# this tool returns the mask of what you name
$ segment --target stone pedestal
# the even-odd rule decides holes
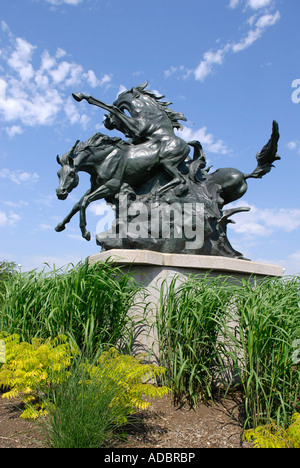
[[[151,324],[155,323],[157,308],[160,300],[161,286],[164,281],[168,285],[176,275],[179,282],[184,281],[191,275],[207,275],[213,277],[219,276],[230,277],[232,281],[237,282],[244,278],[247,279],[254,277],[260,281],[267,277],[282,277],[284,272],[283,268],[279,266],[226,257],[172,254],[167,254],[144,250],[120,250],[116,249],[102,252],[89,257],[89,263],[103,262],[110,259],[117,265],[121,267],[126,273],[130,272],[137,282],[145,287],[147,292],[147,302],[149,306],[147,310],[147,315],[148,325],[139,328],[135,345],[136,350],[157,356],[158,354],[155,331]],[[131,313],[136,317],[141,316],[137,307]]]

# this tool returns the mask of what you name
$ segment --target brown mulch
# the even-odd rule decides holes
[[[242,441],[243,413],[243,407],[241,399],[237,396],[228,398],[208,405],[203,403],[199,404],[196,409],[190,409],[189,405],[174,406],[172,398],[170,395],[152,400],[152,406],[146,411],[139,414],[133,423],[124,429],[127,435],[124,439],[114,440],[109,447],[130,449],[135,448],[249,448],[250,445]],[[0,448],[48,448],[37,425],[33,422],[23,420],[19,417],[23,409],[21,401],[2,399],[0,393]]]

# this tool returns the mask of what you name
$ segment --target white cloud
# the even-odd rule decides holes
[[[196,140],[200,141],[203,146],[204,150],[210,152],[217,154],[228,154],[229,151],[225,143],[220,139],[216,140],[213,134],[207,132],[207,127],[203,127],[199,129],[195,130],[183,125],[183,131],[176,131],[177,135],[186,141],[191,141]]]
[[[270,6],[271,3],[273,3],[273,0],[248,0],[246,5],[255,10],[269,6]]]
[[[67,267],[70,263],[75,265],[85,259],[80,257],[80,255],[77,256],[67,252],[65,256],[61,255],[61,256],[48,255],[44,252],[40,254],[19,256],[18,260],[22,263],[22,271],[30,271],[34,269],[41,270],[49,271],[53,270],[54,265],[56,269]]]
[[[200,81],[204,81],[207,76],[211,74],[213,70],[215,65],[220,65],[223,63],[226,53],[229,51],[230,47],[228,44],[226,46],[217,50],[216,52],[208,51],[204,53],[203,59],[198,66],[194,71],[195,79]]]
[[[29,206],[29,203],[23,200],[21,200],[17,202],[7,201],[2,202],[7,206],[14,208],[22,208],[26,206]]]
[[[36,47],[24,39],[13,36],[6,23],[2,23],[2,29],[7,34],[10,44],[3,48],[0,57],[2,64],[0,80],[0,118],[7,123],[12,123],[4,129],[10,137],[21,133],[24,126],[47,125],[52,125],[65,109],[65,114],[73,124],[77,123],[86,128],[88,118],[79,107],[75,113],[75,117],[71,116],[69,99],[70,93],[69,87],[87,86],[93,88],[108,85],[112,78],[111,74],[104,74],[99,79],[93,70],[85,71],[81,65],[67,59],[67,52],[59,47],[53,56],[46,49],[38,56]]]
[[[274,0],[246,0],[246,6],[254,10],[259,10],[260,8],[264,8],[268,7],[272,5],[272,3],[275,3]],[[229,4],[229,8],[234,9],[236,8],[243,3],[243,0],[230,0]]]
[[[184,71],[184,77],[188,77],[192,71],[187,69],[186,68],[184,65],[177,66],[179,67],[172,66],[167,70],[164,73],[165,78],[168,78],[178,72],[183,73]]]
[[[38,229],[43,231],[48,230],[54,229],[53,228],[53,226],[46,223],[41,223],[38,228]]]
[[[67,54],[65,50],[61,48],[58,48],[56,52],[55,57],[58,59],[64,57],[66,54],[67,56]]]
[[[274,0],[247,0],[247,6],[251,9],[258,12],[254,14],[248,19],[247,23],[250,28],[244,36],[239,40],[234,42],[230,41],[222,45],[215,51],[211,49],[204,52],[203,57],[199,64],[194,70],[190,70],[182,65],[178,67],[173,66],[164,72],[165,78],[168,78],[175,74],[181,74],[184,79],[192,75],[198,81],[203,81],[216,70],[217,67],[222,66],[228,53],[239,53],[251,46],[263,36],[267,29],[273,26],[279,21],[281,16],[278,10],[272,13],[272,7],[275,5]],[[230,0],[228,7],[232,9],[236,8],[242,3],[241,0]],[[262,15],[259,11],[264,7],[265,8]]]
[[[2,227],[6,225],[8,220],[7,216],[4,212],[0,211],[0,227]]]
[[[45,1],[53,5],[58,5],[65,4],[69,5],[76,6],[81,3],[82,3],[83,0],[47,0]]]
[[[266,263],[275,265],[279,265],[284,268],[284,272],[285,276],[289,276],[300,275],[300,250],[298,250],[286,256],[285,258],[281,257],[271,259],[259,258],[255,259],[255,261],[263,263]]]
[[[259,208],[253,205],[249,205],[247,202],[243,202],[243,206],[252,208],[249,213],[236,214],[232,219],[237,222],[230,227],[237,233],[242,235],[247,238],[252,238],[253,236],[268,237],[272,235],[277,231],[288,233],[298,230],[300,227],[300,209],[295,209]],[[226,206],[226,208],[241,206],[241,203],[236,203]]]
[[[110,74],[105,74],[99,82],[98,81],[99,86],[104,86],[106,84],[110,83],[112,79],[112,75]]]
[[[229,7],[229,8],[234,9],[238,7],[241,1],[242,0],[230,0]]]
[[[246,35],[239,41],[234,43],[228,43],[214,52],[210,50],[204,53],[203,59],[194,71],[195,80],[203,81],[212,73],[217,65],[221,65],[224,63],[225,57],[229,52],[237,53],[243,51],[249,47],[262,37],[266,30],[268,28],[276,24],[280,18],[280,12],[277,11],[273,14],[266,14],[261,16],[255,23],[254,28],[250,29]]]
[[[6,133],[7,133],[9,137],[13,138],[14,136],[18,134],[22,134],[23,133],[23,129],[19,126],[14,125],[11,127],[6,127]]]
[[[256,23],[255,28],[248,31],[247,35],[238,42],[232,45],[231,49],[235,53],[239,52],[249,47],[260,38],[261,38],[267,28],[275,25],[279,20],[281,15],[279,11],[277,11],[273,14],[266,14],[260,17]]]
[[[7,179],[14,183],[19,184],[28,182],[30,183],[35,182],[39,179],[39,175],[37,173],[33,173],[18,171],[12,171],[8,169],[4,169],[0,170],[0,178]]]
[[[300,142],[298,141],[292,141],[290,142],[286,145],[289,150],[292,151],[297,151],[298,154],[300,154]]]
[[[292,141],[287,144],[288,149],[293,150],[295,150],[297,147],[297,143],[294,141]]]
[[[7,214],[4,212],[0,211],[0,227],[13,226],[14,226],[21,220],[21,216],[13,212],[11,212],[8,214]]]
[[[74,101],[72,97],[68,97],[66,102],[64,106],[64,110],[67,116],[70,123],[73,124],[81,124],[84,129],[86,129],[88,124],[90,120],[89,116],[85,114],[80,114],[78,106],[76,106]]]
[[[19,74],[21,80],[27,81],[31,79],[34,73],[33,68],[31,63],[33,52],[36,47],[33,46],[25,40],[21,38],[16,38],[16,43],[14,51],[8,59],[7,62],[10,67]]]
[[[107,204],[103,201],[99,201],[101,202],[91,204],[88,209],[92,213],[100,220],[97,223],[96,229],[96,233],[98,234],[106,231],[112,227],[112,224],[115,219],[115,213],[111,206]]]
[[[123,91],[127,91],[126,85],[125,87],[122,83],[119,88],[119,90],[117,96],[120,96],[118,95],[125,92]]]
[[[288,255],[285,260],[281,261],[286,270],[285,273],[287,275],[300,275],[300,249],[292,254]]]

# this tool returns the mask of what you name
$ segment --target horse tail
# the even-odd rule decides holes
[[[254,169],[256,170],[251,173],[249,174],[244,174],[244,179],[246,180],[250,178],[257,178],[259,177],[255,175],[256,173],[256,171],[258,169]]]
[[[245,178],[262,178],[265,174],[269,173],[274,166],[273,163],[281,159],[277,152],[278,146],[278,142],[280,137],[279,130],[279,126],[277,122],[273,120],[272,134],[268,142],[256,156],[257,164],[256,168],[251,174],[245,175]]]

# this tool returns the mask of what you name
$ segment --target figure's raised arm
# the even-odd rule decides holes
[[[110,112],[115,111],[116,111],[117,108],[114,106],[109,105],[93,97],[88,95],[84,95],[83,93],[72,93],[73,98],[78,102],[81,102],[82,100],[86,100],[89,104],[94,105]]]
[[[83,93],[73,93],[72,96],[77,102],[81,102],[82,100],[86,100],[89,104],[94,105],[103,109],[107,111],[112,115],[118,118],[125,125],[129,132],[129,136],[134,137],[139,131],[139,122],[134,119],[130,116],[126,115],[116,106],[107,104],[93,97],[88,95],[84,95]],[[123,129],[117,129],[121,131]]]

